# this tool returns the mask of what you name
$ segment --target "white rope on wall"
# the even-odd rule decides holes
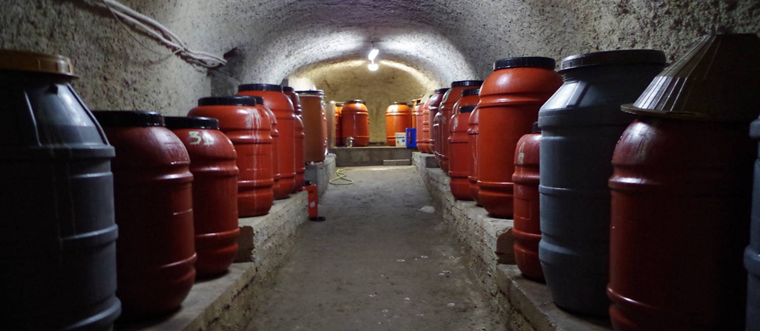
[[[153,19],[138,12],[114,0],[102,0],[105,6],[122,25],[125,22],[132,24],[136,28],[170,49],[173,53],[189,63],[195,65],[208,68],[212,68],[225,65],[226,61],[221,57],[208,53],[189,49],[187,45],[175,34],[167,28]],[[139,44],[146,48],[151,49],[139,42],[133,34],[132,36]]]

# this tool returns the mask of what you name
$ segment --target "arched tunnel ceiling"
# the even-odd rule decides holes
[[[81,78],[74,85],[92,108],[131,108],[156,109],[169,114],[183,114],[194,105],[196,98],[211,94],[214,72],[225,72],[231,86],[236,81],[277,82],[315,64],[365,59],[372,40],[379,40],[380,59],[402,63],[428,76],[440,86],[457,79],[484,78],[490,73],[493,61],[506,57],[532,55],[547,56],[557,59],[577,53],[626,48],[653,48],[665,51],[671,61],[683,54],[700,35],[715,32],[756,33],[760,30],[760,0],[706,1],[680,0],[478,0],[470,1],[438,0],[120,0],[125,4],[159,21],[185,40],[192,49],[221,54],[237,49],[238,58],[226,68],[208,73],[197,70],[138,32],[129,33],[103,8],[101,0],[5,0],[0,15],[0,47],[63,54],[72,58]]]

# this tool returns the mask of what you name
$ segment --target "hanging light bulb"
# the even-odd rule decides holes
[[[378,49],[374,47],[374,41],[372,44],[372,48],[368,55],[368,59],[371,61],[374,61],[377,57],[379,53],[379,51]]]
[[[373,61],[368,65],[368,69],[371,71],[377,71],[379,67],[378,64],[374,63],[374,61]]]

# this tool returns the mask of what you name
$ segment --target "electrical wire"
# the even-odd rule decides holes
[[[347,177],[344,172],[347,169],[343,168],[338,168],[336,171],[336,177],[329,180],[328,183],[334,185],[349,185],[353,184],[353,181]],[[337,182],[339,181],[344,181],[342,182]]]
[[[190,64],[207,68],[212,68],[225,65],[226,61],[221,57],[208,53],[189,49],[185,43],[175,34],[163,25],[149,17],[142,14],[114,0],[101,0],[105,6],[122,26],[126,26],[126,22],[136,27],[136,28],[170,49],[174,55],[178,56]],[[142,43],[131,31],[127,30],[132,38],[142,46],[155,53],[159,53]]]

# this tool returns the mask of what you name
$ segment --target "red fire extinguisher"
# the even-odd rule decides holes
[[[311,221],[323,221],[327,218],[318,216],[318,190],[317,185],[311,183],[306,180],[304,187],[308,193],[308,209],[309,217]]]

